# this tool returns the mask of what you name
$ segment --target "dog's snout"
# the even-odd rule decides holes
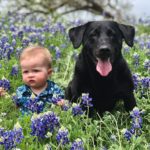
[[[111,53],[111,51],[109,47],[103,46],[104,47],[100,47],[98,51],[96,52],[96,56],[103,59],[108,59],[106,58],[110,57]]]
[[[101,49],[100,47],[100,52],[103,53],[109,53],[110,51],[111,50],[107,47],[102,47]]]

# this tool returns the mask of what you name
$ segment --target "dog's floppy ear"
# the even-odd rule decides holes
[[[119,25],[119,29],[120,29],[122,33],[126,43],[131,47],[133,46],[133,43],[135,34],[135,30],[133,26],[126,25],[120,24]]]
[[[69,30],[69,36],[72,43],[74,47],[75,48],[81,47],[80,46],[82,42],[83,37],[85,29],[86,29],[86,25],[80,25],[80,26],[72,28]]]

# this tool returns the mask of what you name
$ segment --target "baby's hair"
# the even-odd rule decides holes
[[[27,57],[35,57],[36,54],[43,54],[43,55],[45,58],[46,63],[47,61],[48,67],[52,68],[51,67],[52,60],[50,52],[47,48],[37,45],[33,45],[31,46],[30,46],[24,49],[23,50],[20,55],[19,61],[20,59],[20,61]]]

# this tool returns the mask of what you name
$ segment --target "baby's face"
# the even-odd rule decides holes
[[[26,58],[20,61],[20,63],[22,71],[22,75],[24,83],[31,87],[31,89],[40,90],[44,90],[42,89],[46,88],[47,84],[47,80],[51,73],[51,68],[48,68],[48,67],[44,61],[44,59],[43,58],[35,57],[34,58],[30,57],[28,58],[26,60]]]

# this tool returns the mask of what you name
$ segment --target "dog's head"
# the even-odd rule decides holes
[[[114,63],[117,58],[120,57],[121,53],[122,44],[123,38],[128,45],[128,46],[132,47],[135,33],[134,27],[127,25],[120,24],[116,22],[112,21],[92,21],[94,22],[89,22],[83,25],[69,29],[69,36],[74,48],[78,48],[82,43],[83,49],[92,59],[96,65],[96,69],[100,74],[102,76],[106,76],[111,72],[113,63]]]

